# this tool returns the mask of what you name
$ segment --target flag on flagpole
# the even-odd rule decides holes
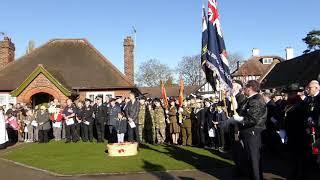
[[[213,76],[207,77],[207,81],[211,84],[210,82],[213,78],[211,77],[216,77],[222,89],[232,89],[232,82],[229,67],[229,63],[227,57],[226,49],[220,25],[219,16],[217,6],[217,0],[208,0],[208,16],[207,31],[207,35],[202,33],[203,36],[207,36],[207,47],[206,60],[202,63],[208,68],[213,71]],[[202,37],[203,42],[206,37]]]
[[[180,77],[179,90],[179,107],[182,107],[184,97],[183,93],[184,95],[184,82],[182,78],[183,77]]]
[[[169,105],[167,96],[165,87],[163,82],[161,79],[161,96],[163,100],[165,110],[166,108],[167,110]]]
[[[213,72],[211,69],[210,70],[206,64],[208,57],[207,58],[208,54],[208,35],[207,22],[208,24],[207,17],[205,7],[203,4],[202,11],[202,39],[201,58],[201,63],[203,71],[204,71],[207,82],[210,84],[214,91],[216,91],[216,81],[217,77]]]

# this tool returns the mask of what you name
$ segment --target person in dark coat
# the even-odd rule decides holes
[[[123,143],[124,141],[124,135],[126,134],[127,130],[128,123],[126,117],[125,117],[123,112],[119,111],[117,115],[117,119],[115,123],[115,129],[117,133],[117,142],[119,143]]]
[[[308,84],[307,91],[308,91],[308,95],[305,100],[307,107],[307,117],[306,121],[307,125],[307,129],[308,137],[310,144],[312,144],[320,138],[320,92],[319,94],[320,89],[319,82],[315,80],[313,80]],[[309,159],[310,159],[314,162],[316,162],[317,157],[313,157],[312,155],[312,151],[316,149],[309,148]],[[318,163],[320,166],[320,155],[318,152]],[[313,132],[314,130],[314,134],[313,136]],[[314,138],[312,137],[315,136]]]
[[[83,139],[81,139],[85,142],[89,140],[91,142],[93,142],[93,125],[94,121],[92,115],[93,117],[93,107],[89,104],[91,104],[91,100],[89,99],[85,99],[85,106],[83,108],[83,123],[81,127],[81,134],[83,135]]]
[[[286,93],[288,93],[288,99],[286,103],[285,110],[285,114],[284,121],[288,139],[287,143],[290,154],[290,160],[291,170],[288,179],[304,179],[306,176],[306,157],[308,149],[308,142],[307,135],[305,130],[306,128],[305,124],[306,114],[306,108],[305,104],[302,100],[297,93],[303,91],[303,87],[299,87],[299,84],[290,84],[285,90]]]
[[[248,97],[239,110],[239,115],[236,114],[231,118],[239,123],[240,137],[243,142],[245,150],[247,154],[247,160],[249,165],[248,170],[249,168],[249,175],[251,179],[257,180],[261,180],[263,179],[261,163],[261,133],[265,128],[265,124],[267,117],[267,108],[262,96],[258,93],[260,90],[260,84],[254,80],[249,80],[244,89],[244,94]]]
[[[51,128],[50,120],[49,115],[47,111],[45,106],[41,106],[40,109],[40,113],[38,113],[36,118],[39,124],[39,143],[45,143],[49,142],[48,135],[48,133]]]
[[[277,107],[276,103],[272,100],[272,94],[267,92],[265,92],[264,94],[263,92],[263,97],[266,103],[267,107],[267,112],[266,129],[263,131],[262,136],[263,143],[274,153],[278,152],[279,149],[281,145],[281,139],[278,133],[280,124],[280,122],[282,122],[283,117],[281,117],[280,111]]]
[[[128,141],[133,142],[140,142],[139,137],[138,129],[139,127],[138,122],[138,118],[139,110],[140,106],[139,101],[136,100],[135,96],[136,95],[132,92],[129,93],[129,98],[130,100],[126,105],[124,109],[126,117],[127,118],[129,123],[133,124],[134,122],[135,126],[135,127],[129,125],[128,128]]]
[[[77,134],[79,137],[80,139],[80,136],[83,141],[83,134],[81,132],[81,126],[83,126],[83,122],[84,110],[83,104],[82,102],[78,102],[77,105],[76,112],[76,116],[75,127]]]
[[[120,106],[116,104],[115,99],[111,98],[110,101],[110,105],[108,109],[108,112],[109,118],[107,122],[107,124],[109,131],[109,139],[108,139],[110,143],[116,142],[116,132],[115,127],[118,117],[118,113],[122,112]]]
[[[102,103],[102,97],[98,96],[96,98],[96,103],[93,108],[94,113],[95,123],[97,134],[97,141],[98,143],[102,143],[104,142],[105,126],[107,118],[107,112],[108,110],[106,105]]]

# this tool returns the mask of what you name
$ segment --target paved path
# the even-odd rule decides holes
[[[0,179],[3,180],[56,180],[103,180],[107,179],[118,180],[138,180],[142,179],[151,180],[156,180],[160,179],[169,180],[192,180],[196,179],[207,180],[212,180],[219,179],[230,180],[234,179],[230,172],[232,172],[230,168],[218,169],[214,171],[204,172],[198,170],[190,171],[180,171],[158,172],[136,173],[125,174],[99,175],[92,175],[70,176],[66,176],[56,175],[22,166],[6,160],[0,159]],[[265,174],[266,179],[285,179],[275,175],[270,174]],[[237,180],[246,180],[242,178]]]

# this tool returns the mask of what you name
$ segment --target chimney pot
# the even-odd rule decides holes
[[[286,60],[288,60],[294,58],[294,52],[293,48],[289,47],[288,47],[285,49],[286,53]]]
[[[260,50],[257,48],[253,48],[252,51],[252,56],[255,56],[256,57],[260,56]]]

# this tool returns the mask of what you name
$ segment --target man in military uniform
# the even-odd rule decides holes
[[[152,101],[150,98],[147,103],[147,107],[145,113],[145,123],[144,127],[145,131],[145,138],[146,142],[153,144],[155,140],[155,127],[154,119],[152,117],[153,112],[152,105]]]
[[[120,106],[115,103],[116,99],[111,98],[109,102],[110,102],[110,105],[108,109],[108,117],[107,124],[109,132],[109,134],[108,141],[112,143],[117,142],[117,135],[115,127],[117,122],[118,114],[119,112],[120,114],[121,110]]]
[[[139,101],[140,103],[140,107],[139,111],[138,120],[139,130],[138,128],[139,134],[139,139],[142,141],[140,142],[145,142],[145,130],[144,126],[145,124],[146,110],[145,97],[141,97]]]
[[[192,126],[191,117],[192,109],[188,106],[188,102],[186,101],[184,101],[183,104],[183,108],[181,109],[179,109],[179,113],[181,113],[183,118],[181,127],[182,135],[182,145],[186,145],[191,146],[192,144]]]
[[[159,99],[156,99],[154,100],[155,108],[153,112],[153,118],[155,123],[156,141],[159,145],[160,144],[164,143],[166,135],[165,129],[166,130],[165,116],[164,111],[161,105],[161,103]]]
[[[83,136],[83,141],[85,142],[89,140],[91,143],[93,140],[93,116],[93,107],[89,104],[91,104],[91,100],[89,99],[85,99],[85,104],[83,114],[83,123],[81,127],[81,131]]]
[[[106,123],[107,115],[107,108],[102,102],[102,98],[101,96],[97,96],[96,98],[96,102],[97,102],[94,106],[94,115],[96,128],[97,134],[97,142],[99,143],[103,143],[104,141],[105,123]]]

